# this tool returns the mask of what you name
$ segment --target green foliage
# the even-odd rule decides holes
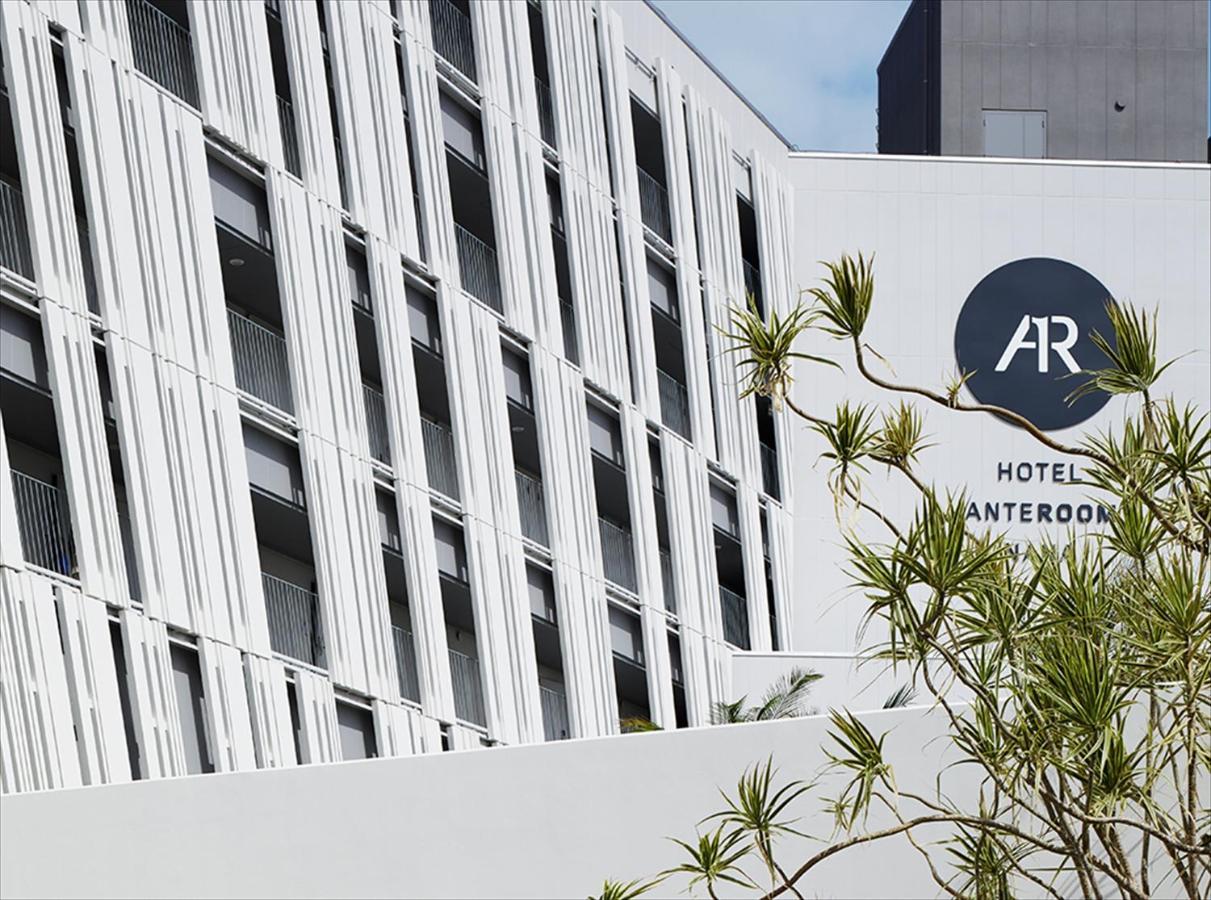
[[[797,305],[783,317],[776,310],[771,311],[768,323],[764,321],[751,298],[747,309],[736,307],[729,308],[731,330],[717,329],[732,342],[726,352],[742,354],[736,365],[742,381],[741,398],[752,395],[767,396],[773,400],[775,408],[780,410],[792,384],[791,367],[792,361],[797,359],[835,366],[835,362],[823,357],[807,355],[793,350],[794,341],[812,325],[813,314],[802,305]]]
[[[689,876],[688,886],[691,890],[700,884],[705,884],[709,895],[714,897],[716,887],[720,882],[746,888],[756,888],[755,884],[738,864],[752,851],[743,831],[735,830],[725,833],[725,825],[720,825],[713,831],[698,835],[695,844],[674,838],[670,839],[687,852],[690,859],[667,871],[662,875],[683,874]]]
[[[809,293],[817,300],[813,310],[823,322],[822,330],[836,338],[858,340],[866,324],[872,306],[874,286],[873,273],[873,255],[869,260],[859,253],[856,259],[844,253],[837,263],[823,262],[828,271],[823,287],[810,289]]]
[[[632,900],[649,892],[661,882],[663,877],[649,880],[638,879],[627,882],[616,881],[608,879],[603,882],[601,891],[595,898],[590,896],[589,900]]]
[[[1070,402],[1096,392],[1114,394],[1142,394],[1149,391],[1163,373],[1175,360],[1158,365],[1156,349],[1156,311],[1150,316],[1130,306],[1120,304],[1112,299],[1106,302],[1106,310],[1114,331],[1113,336],[1106,336],[1095,330],[1091,335],[1091,342],[1109,358],[1111,364],[1108,368],[1082,373],[1091,376],[1089,380],[1070,395]]]
[[[746,707],[747,696],[730,703],[721,701],[716,703],[712,710],[712,724],[732,724],[799,717],[811,713],[805,704],[812,686],[823,677],[815,671],[797,667],[793,667],[773,682],[766,690],[757,706]]]
[[[909,684],[902,684],[895,689],[885,700],[883,704],[883,709],[888,709],[905,707],[911,705],[917,696],[916,688]]]
[[[649,732],[662,730],[660,726],[649,720],[643,717],[628,717],[620,720],[620,729],[621,733],[625,734]]]

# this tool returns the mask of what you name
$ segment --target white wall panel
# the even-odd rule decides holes
[[[338,761],[342,759],[340,739],[335,706],[335,697],[331,681],[323,675],[300,669],[295,671],[294,678],[299,719],[299,732],[300,764],[309,764]]]
[[[254,750],[257,768],[278,768],[298,764],[294,743],[293,728],[286,689],[285,667],[280,660],[247,653],[243,659]]]
[[[769,534],[771,571],[774,593],[774,604],[778,621],[779,635],[779,649],[784,650],[797,650],[795,611],[802,594],[802,588],[794,583],[792,562],[795,553],[794,520],[784,507],[773,503],[767,505],[767,525]]]
[[[303,182],[315,195],[338,209],[341,202],[337,159],[321,43],[321,36],[317,6],[313,0],[281,0],[280,5],[289,74],[294,100],[294,109]]]
[[[742,482],[737,485],[736,496],[739,517],[741,546],[745,580],[745,590],[748,609],[748,621],[750,649],[761,650],[770,648],[769,616],[757,493],[750,485]]]
[[[0,568],[0,695],[0,787],[5,793],[78,786],[83,782],[75,743],[70,697],[59,640],[52,582],[39,575]]]
[[[55,585],[55,598],[76,736],[83,784],[120,783],[130,781],[132,776],[118,688],[118,675],[115,664],[108,611],[104,603],[65,586]]]
[[[206,122],[251,156],[280,168],[284,161],[272,66],[264,0],[226,0],[220,3],[209,2],[193,3],[189,6],[191,30],[202,114]]]
[[[231,645],[204,638],[198,641],[199,662],[202,679],[211,756],[216,772],[229,772],[255,769],[257,763],[243,662],[240,651]]]
[[[126,657],[128,686],[131,696],[133,723],[139,748],[142,776],[146,778],[172,777],[186,774],[186,762],[166,625],[127,608],[119,614]]]

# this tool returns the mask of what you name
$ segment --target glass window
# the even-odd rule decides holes
[[[610,413],[589,402],[587,406],[588,414],[590,445],[591,449],[620,467],[624,465],[624,457],[622,445],[620,426],[616,417]]]
[[[527,410],[533,410],[532,387],[529,370],[528,360],[514,351],[504,349],[502,353],[504,365],[505,388],[507,397]]]
[[[213,206],[216,219],[242,235],[266,248],[271,247],[269,211],[264,188],[209,157],[208,164]]]
[[[556,608],[552,574],[548,571],[532,565],[527,565],[526,570],[531,609],[533,615],[552,623],[556,622]]]
[[[203,686],[197,650],[172,642],[170,650],[174,686],[183,742],[186,770],[190,774],[212,773],[214,769],[207,738]]]
[[[437,560],[439,572],[464,582],[469,581],[463,536],[461,530],[455,526],[444,521],[435,519],[434,526]]]
[[[642,665],[644,664],[643,642],[641,625],[638,617],[614,606],[609,606],[609,619],[612,652]]]
[[[441,353],[440,325],[435,301],[408,285],[406,291],[409,325],[412,340],[425,346],[437,355]]]
[[[346,246],[346,261],[352,300],[354,304],[367,311],[372,309],[367,261],[364,253],[354,247]]]
[[[49,391],[48,368],[40,322],[32,317],[0,303],[0,368],[28,382]]]
[[[676,286],[672,273],[650,258],[647,258],[647,267],[650,299],[652,304],[675,320],[679,318],[679,310]]]
[[[734,536],[739,534],[738,519],[738,513],[735,495],[730,491],[719,485],[711,484],[710,491],[712,520],[715,527]]]
[[[394,495],[382,490],[376,490],[376,501],[378,514],[380,538],[382,544],[387,547],[398,552],[402,551],[402,543]]]
[[[336,705],[337,718],[343,761],[373,758],[377,756],[377,749],[372,711],[363,707],[337,700]]]
[[[245,425],[243,429],[249,480],[250,484],[298,506],[304,506],[303,478],[297,449],[256,428]]]
[[[446,145],[481,170],[487,168],[481,124],[473,113],[445,94],[441,92],[440,100],[443,122],[443,134]]]

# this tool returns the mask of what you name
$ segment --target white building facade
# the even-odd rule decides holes
[[[634,719],[670,728],[707,724],[711,704],[726,697],[730,651],[791,648],[789,441],[766,406],[740,399],[721,333],[729,306],[752,291],[766,312],[792,302],[792,204],[785,143],[644,5],[450,1],[21,2],[0,8],[4,88],[1,512],[0,769],[4,793],[613,734]]]

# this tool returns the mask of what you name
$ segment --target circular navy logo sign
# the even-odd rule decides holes
[[[1080,371],[1105,368],[1110,362],[1090,339],[1095,330],[1113,343],[1114,332],[1104,306],[1111,294],[1092,274],[1070,263],[1050,258],[1027,258],[1005,264],[982,279],[966,299],[955,327],[955,353],[961,371],[973,373],[966,383],[979,402],[1000,406],[1021,414],[1043,431],[1059,430],[1081,423],[1099,411],[1110,397],[1099,391],[1069,403],[1067,397],[1088,379]]]

